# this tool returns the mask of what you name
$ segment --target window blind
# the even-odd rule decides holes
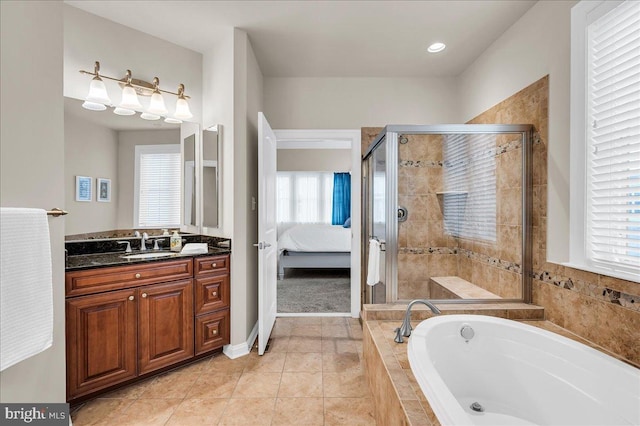
[[[593,262],[640,269],[640,1],[626,1],[590,24],[587,29],[588,52],[587,57],[587,121],[590,125],[587,135],[587,139],[586,246],[586,257]]]
[[[442,195],[444,205],[443,209],[445,228],[446,232],[457,237],[496,241],[496,148],[495,135],[489,134],[475,134],[473,135],[446,135],[443,139],[443,179],[444,189]]]
[[[180,145],[148,145],[144,146],[136,146],[136,168],[138,197],[137,222],[136,226],[147,227],[178,226],[180,222]]]
[[[277,223],[331,223],[332,204],[333,172],[277,172]]]

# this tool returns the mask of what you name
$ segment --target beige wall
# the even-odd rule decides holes
[[[144,130],[118,131],[118,159],[117,163],[118,171],[118,186],[111,187],[117,190],[117,201],[118,209],[116,229],[132,229],[134,225],[133,217],[134,213],[134,203],[135,153],[135,145],[142,145],[180,144],[180,129],[174,130]]]
[[[264,84],[265,113],[273,129],[356,129],[369,126],[383,126],[389,124],[437,124],[458,122],[460,118],[456,96],[456,78],[279,78],[267,77]]]
[[[497,40],[469,67],[458,78],[458,98],[463,121],[467,121],[544,76],[549,75],[549,121],[548,174],[549,180],[548,195],[549,221],[547,230],[549,241],[547,256],[550,261],[568,261],[569,245],[569,152],[570,10],[576,1],[555,1],[543,0],[534,5],[530,10]]]
[[[279,149],[277,153],[277,171],[324,171],[347,172],[351,170],[351,151],[342,149]]]
[[[62,90],[63,46],[63,3],[55,1],[8,2],[3,0],[0,4],[0,129],[0,203],[3,207],[70,208],[65,203],[64,150],[64,116]],[[52,258],[54,323],[52,348],[0,372],[0,402],[66,402],[65,383],[64,245],[65,217],[49,219]]]
[[[118,136],[116,131],[87,121],[65,112],[64,122],[65,176],[65,205],[74,214],[67,216],[65,231],[66,235],[105,231],[117,229],[118,199],[119,192],[118,165]],[[92,190],[92,202],[81,202],[75,200],[75,179],[77,175],[93,177]],[[112,191],[111,202],[97,202],[96,178],[104,178],[111,179]]]

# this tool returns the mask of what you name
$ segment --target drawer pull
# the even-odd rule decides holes
[[[218,334],[218,331],[215,329],[212,330],[212,335],[214,336]]]
[[[147,293],[142,293],[141,297],[142,295],[142,298],[147,298]]]
[[[134,296],[132,295],[128,297],[129,302],[130,301],[133,301],[134,300]]]
[[[212,268],[216,268],[217,266],[217,264],[216,263],[212,263]]]
[[[217,297],[217,292],[215,291],[212,292],[212,297]]]
[[[141,274],[140,273],[136,273],[135,276],[136,280],[137,279],[141,278]]]

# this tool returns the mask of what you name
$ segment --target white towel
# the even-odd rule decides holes
[[[182,249],[180,253],[183,254],[199,254],[208,253],[208,247],[207,243],[187,243]]]
[[[380,242],[375,239],[370,239],[369,242],[368,268],[367,277],[367,284],[371,286],[375,285],[380,282],[380,270],[379,266],[380,258]]]
[[[46,211],[41,209],[15,208],[0,208],[0,371],[47,349],[52,345],[53,335],[53,311],[52,274],[50,238]]]

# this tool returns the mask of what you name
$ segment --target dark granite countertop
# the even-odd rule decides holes
[[[148,250],[143,252],[139,251],[135,251],[131,253],[125,253],[124,251],[105,253],[85,254],[69,256],[67,258],[65,271],[69,271],[115,266],[123,266],[133,264],[167,261],[185,258],[218,255],[223,255],[231,253],[231,250],[226,248],[215,248],[209,247],[208,253],[196,254],[184,254],[161,251],[163,253],[173,253],[169,256],[153,258],[129,259],[125,256],[146,253],[160,253],[156,251]]]

